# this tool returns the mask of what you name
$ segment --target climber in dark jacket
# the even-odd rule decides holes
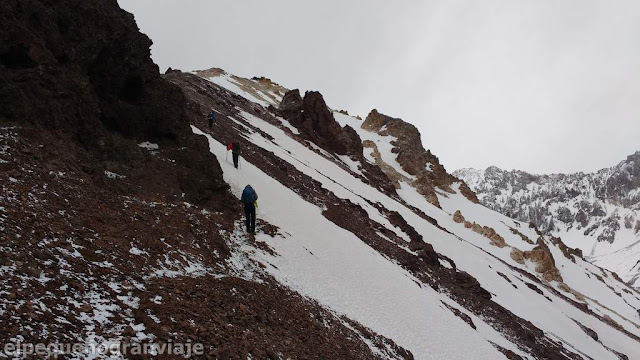
[[[249,185],[247,185],[242,192],[241,201],[244,205],[245,216],[246,218],[245,222],[247,230],[247,232],[252,234],[255,233],[255,215],[257,203],[258,196],[254,189]]]
[[[238,142],[233,142],[228,145],[227,151],[228,150],[232,150],[232,155],[234,167],[237,169],[238,168],[240,152],[240,146]]]

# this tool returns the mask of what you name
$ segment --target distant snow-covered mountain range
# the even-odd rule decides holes
[[[633,286],[640,287],[640,150],[615,166],[607,168],[591,173],[537,175],[518,170],[508,171],[492,166],[484,170],[468,168],[457,170],[452,173],[467,183],[477,194],[479,200],[483,205],[518,220],[533,223],[541,230],[561,238],[563,242],[569,246],[581,249],[586,257],[594,263],[616,272],[626,281]]]

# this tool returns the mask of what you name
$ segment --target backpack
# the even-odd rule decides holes
[[[249,186],[243,190],[243,192],[241,198],[242,203],[246,204],[250,204],[255,202],[257,199],[257,197],[254,190]]]

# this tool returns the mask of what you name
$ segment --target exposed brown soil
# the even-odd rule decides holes
[[[371,357],[370,350],[362,339],[377,342],[382,350],[386,344],[390,347],[389,356],[413,359],[412,355],[387,339],[374,334],[360,325],[346,318],[341,318],[325,310],[320,306],[294,292],[283,289],[272,280],[261,283],[230,277],[218,279],[211,277],[203,277],[186,282],[181,279],[166,281],[155,281],[148,286],[148,294],[156,294],[162,297],[161,305],[153,302],[151,298],[141,300],[141,306],[157,316],[159,323],[147,316],[144,311],[138,311],[136,321],[142,322],[162,339],[171,339],[174,332],[182,335],[174,341],[190,341],[204,344],[209,356],[218,359],[246,359],[250,354],[252,358],[264,359],[302,358],[309,359],[359,359]]]

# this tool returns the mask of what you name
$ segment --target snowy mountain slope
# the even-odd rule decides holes
[[[211,130],[203,128],[203,112],[193,111],[194,132],[207,135],[212,151],[222,163],[225,178],[237,195],[246,183],[251,183],[261,196],[258,217],[280,228],[274,238],[258,234],[256,248],[248,244],[247,249],[275,278],[332,309],[351,317],[412,351],[417,358],[465,358],[496,358],[496,349],[513,358],[598,358],[639,357],[638,346],[640,296],[607,272],[573,255],[569,249],[528,227],[470,201],[460,193],[461,182],[452,184],[450,192],[437,191],[439,207],[417,192],[406,175],[395,192],[382,191],[362,175],[363,161],[380,162],[364,153],[363,157],[338,155],[315,145],[279,116],[273,105],[269,110],[212,84],[187,74],[172,73],[167,78],[182,87],[189,98],[203,109],[213,107],[220,113],[218,124]],[[391,152],[390,138],[361,129],[359,119],[334,114],[340,123],[355,129],[361,139],[375,141],[382,160],[398,173],[405,171]],[[225,160],[225,143],[241,138],[244,151],[242,168],[236,171]],[[475,344],[470,351],[451,348],[457,337],[456,332]],[[466,220],[461,222],[453,213],[459,210]],[[260,250],[265,243],[271,250]],[[461,318],[451,320],[451,313]]]
[[[246,161],[241,171],[236,171],[228,162],[223,164],[227,180],[238,197],[247,183],[251,183],[260,193],[258,216],[278,227],[284,234],[271,239],[267,234],[258,234],[255,239],[269,244],[278,255],[274,257],[264,253],[258,253],[255,257],[265,263],[274,276],[284,283],[331,308],[378,330],[382,329],[415,354],[429,354],[435,358],[466,358],[493,359],[499,357],[500,353],[442,305],[436,292],[422,290],[414,281],[412,276],[398,267],[370,248],[351,233],[337,226],[322,216],[322,209],[302,199],[294,192]],[[212,152],[222,161],[227,147],[209,137]],[[470,347],[458,348],[453,344],[464,342]],[[304,147],[300,146],[288,148],[299,150]],[[194,127],[194,133],[203,133]],[[420,338],[413,334],[424,334]]]
[[[230,74],[219,68],[212,68],[207,70],[194,71],[195,74],[221,86],[225,88],[230,89],[235,93],[245,98],[262,106],[277,105],[281,102],[282,98],[287,90],[281,86],[264,77],[259,78],[247,79]]]
[[[640,195],[640,151],[615,166],[591,174],[578,173],[574,174],[534,175],[516,170],[509,172],[491,166],[485,170],[465,169],[459,170],[453,173],[467,182],[485,206],[524,222],[532,222],[540,229],[561,238],[563,242],[569,246],[579,248],[589,260],[620,275],[623,280],[628,282],[633,286],[638,286],[637,280],[640,275]]]

